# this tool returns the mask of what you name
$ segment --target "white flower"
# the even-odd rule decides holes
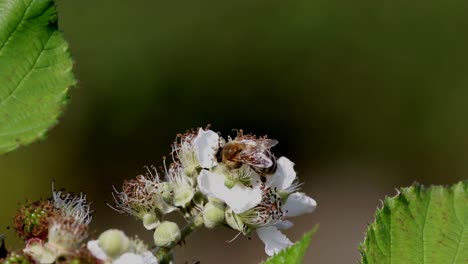
[[[197,167],[206,168],[210,168],[216,165],[215,155],[219,146],[219,135],[213,131],[200,128],[198,133],[192,132],[177,136],[175,143],[173,145],[173,158],[175,162],[183,167],[188,175],[193,175]]]
[[[52,185],[53,198],[52,203],[58,213],[48,219],[49,224],[48,229],[47,241],[43,241],[46,243],[37,243],[37,241],[31,241],[30,245],[29,254],[34,255],[33,258],[34,258],[41,263],[47,262],[43,259],[48,259],[70,252],[79,248],[81,244],[88,236],[88,225],[92,219],[91,214],[90,205],[87,203],[86,196],[82,194],[75,196],[71,194],[64,194],[60,191],[54,191],[54,185]],[[41,261],[36,259],[42,259]]]
[[[274,255],[283,249],[293,244],[286,236],[279,231],[281,229],[287,229],[293,226],[293,223],[282,218],[282,220],[273,222],[264,226],[258,227],[256,230],[257,234],[262,241],[265,245],[265,252],[270,256]],[[302,215],[307,213],[311,213],[315,208],[316,204],[315,200],[314,200],[303,193],[296,192],[289,195],[285,204],[280,208],[284,215],[283,217],[292,217]]]
[[[144,221],[144,226],[149,230],[155,228],[159,222],[159,215],[169,213],[175,210],[176,208],[166,202],[164,198],[164,186],[168,184],[161,182],[157,173],[156,175],[148,174],[146,176],[140,175],[136,177],[136,179],[125,181],[120,192],[115,189],[113,194],[115,202],[115,207],[110,207],[120,213],[136,216],[139,219]],[[148,223],[148,219],[154,220]]]
[[[223,174],[211,172],[207,170],[202,170],[197,180],[200,191],[207,196],[217,198],[223,201],[237,214],[242,213],[256,206],[262,200],[262,194],[261,190],[257,188],[247,187],[240,183],[236,183],[232,188],[228,188],[225,184],[226,178]]]
[[[194,183],[194,179],[190,177],[186,176],[182,167],[176,165],[171,167],[167,173],[166,177],[168,181],[171,185],[170,185],[173,192],[171,201],[174,206],[181,207],[186,207],[191,201],[195,194]]]
[[[278,230],[292,227],[292,222],[286,220],[287,217],[292,217],[301,215],[312,212],[318,204],[315,201],[304,193],[296,192],[300,185],[296,183],[296,173],[294,170],[294,163],[284,157],[277,159],[277,168],[274,174],[267,177],[266,183],[260,185],[260,189],[262,193],[262,199],[255,207],[239,215],[245,225],[256,230],[259,237],[265,244],[265,252],[270,256],[293,244],[292,242]]]

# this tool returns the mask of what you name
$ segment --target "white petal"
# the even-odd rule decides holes
[[[201,167],[204,168],[209,168],[213,167],[216,163],[215,158],[216,151],[219,146],[219,135],[211,130],[206,130],[200,129],[194,141],[195,150]]]
[[[265,251],[267,255],[271,256],[277,253],[283,249],[287,247],[292,245],[293,243],[283,234],[274,226],[269,226],[267,227],[263,227],[259,228],[256,230],[259,237],[262,240],[265,245]]]
[[[290,228],[293,227],[294,224],[290,221],[286,220],[279,222],[274,225],[280,230],[285,230]]]
[[[126,253],[122,255],[114,261],[111,263],[116,264],[146,264],[142,256],[134,253]]]
[[[223,175],[210,172],[206,170],[202,170],[198,178],[198,185],[202,193],[208,196],[212,196],[219,199],[223,201],[237,214],[239,214],[254,207],[259,204],[262,198],[262,193],[260,189],[250,188],[238,183],[230,189],[225,186],[225,178]]]
[[[270,187],[272,189],[276,187],[280,190],[284,190],[291,186],[296,178],[296,173],[294,169],[294,163],[285,157],[280,157],[277,161],[277,166],[276,170],[274,174],[267,178],[266,186]]]
[[[144,264],[158,264],[158,260],[157,259],[150,251],[147,251],[142,254],[142,255],[144,262]]]
[[[107,256],[105,252],[100,248],[98,244],[98,240],[89,240],[87,244],[87,248],[91,253],[93,256],[101,260],[105,261],[107,258]]]
[[[313,212],[317,205],[316,201],[305,194],[306,193],[295,192],[288,196],[288,197],[285,203],[282,208],[283,212],[286,212],[286,216],[288,217],[292,217],[302,215],[304,214]]]

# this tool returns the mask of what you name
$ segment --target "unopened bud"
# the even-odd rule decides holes
[[[173,222],[168,221],[164,221],[157,227],[154,233],[154,241],[157,246],[162,247],[168,247],[172,244],[180,240],[181,236],[181,233],[179,228],[177,224]]]
[[[128,251],[130,246],[130,241],[128,237],[121,231],[116,229],[111,229],[106,231],[101,234],[98,240],[99,247],[111,258],[116,258],[122,254]]]
[[[213,228],[223,223],[224,223],[225,215],[225,206],[222,202],[210,201],[205,206],[203,212],[203,217],[204,223],[207,228]]]
[[[230,210],[226,210],[225,215],[226,223],[232,228],[241,232],[245,232],[244,227],[245,226],[243,222],[238,215],[235,214],[232,210],[233,209],[228,209]]]
[[[194,195],[194,191],[192,187],[183,185],[175,189],[174,190],[173,204],[178,207],[184,207],[189,204],[192,199]]]
[[[162,183],[161,184],[161,192],[163,200],[167,203],[170,204],[172,203],[173,195],[173,188],[170,183],[164,182]]]
[[[149,230],[155,229],[160,223],[160,222],[156,214],[152,213],[148,213],[143,216],[143,224],[146,229]]]

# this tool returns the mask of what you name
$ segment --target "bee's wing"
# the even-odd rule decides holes
[[[254,140],[250,139],[246,139],[246,140],[239,141],[242,143],[250,149],[256,149],[257,152],[262,152],[271,148],[275,146],[279,143],[277,140],[273,139],[258,139]]]
[[[235,161],[245,163],[252,166],[260,168],[268,168],[272,166],[273,166],[273,162],[268,156],[268,155],[262,152],[258,152],[250,150],[246,150],[248,151],[243,151],[237,155],[238,156],[232,159]]]
[[[249,165],[260,168],[268,168],[273,166],[273,162],[267,153],[270,148],[278,144],[278,141],[273,139],[259,139],[255,140],[249,139],[245,139],[240,142],[246,147],[239,154],[232,158],[233,161],[235,161],[248,164]]]
[[[266,154],[261,152],[257,152],[249,157],[249,161],[247,162],[246,163],[252,166],[254,166],[260,168],[268,168],[272,166],[273,166],[273,162]]]
[[[269,149],[275,146],[279,143],[277,140],[273,139],[262,139],[261,141],[261,145],[264,147],[262,148]]]

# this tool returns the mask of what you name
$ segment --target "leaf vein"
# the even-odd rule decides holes
[[[458,255],[460,251],[461,240],[463,239],[463,236],[466,230],[466,223],[468,219],[468,217],[466,217],[463,223],[463,224],[460,222],[462,225],[463,231],[461,232],[459,237],[457,241],[457,249],[453,259],[452,264],[455,264],[458,257]],[[456,217],[457,219],[459,218],[457,217]]]
[[[0,100],[0,105],[5,105],[5,104],[14,94],[22,84],[24,81],[31,73],[34,69],[36,65],[43,53],[45,49],[53,34],[53,32],[48,36],[47,40],[41,49],[30,68],[20,81],[5,98],[1,101]]]
[[[0,56],[2,52],[3,50],[3,49],[6,45],[17,30],[22,23],[24,22],[24,17],[25,19],[26,14],[31,6],[33,1],[30,1],[25,10],[21,18],[15,26],[13,30],[9,32],[7,39],[2,44],[0,47]]]

